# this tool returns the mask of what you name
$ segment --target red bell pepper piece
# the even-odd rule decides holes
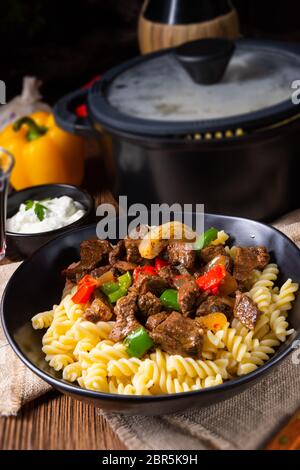
[[[207,272],[202,276],[195,280],[200,289],[204,291],[208,291],[214,295],[216,295],[218,292],[219,287],[226,275],[226,269],[224,265],[215,265],[211,270]]]
[[[157,275],[157,271],[155,267],[148,265],[144,265],[146,266],[139,266],[136,268],[135,269],[133,273],[134,282],[137,282],[138,277],[140,274],[153,275]]]
[[[157,275],[157,271],[155,267],[148,265],[147,265],[142,268],[141,272],[148,275]]]
[[[143,266],[139,266],[134,270],[133,275],[134,282],[137,282],[137,280],[140,273],[152,276],[158,275],[158,270],[163,267],[168,265],[170,264],[166,261],[162,259],[158,258],[155,259],[155,264],[154,266],[148,265]]]
[[[76,293],[73,295],[72,300],[75,304],[84,304],[88,302],[91,296],[95,289],[95,287],[91,285],[87,284],[85,284],[83,285],[77,289]]]
[[[160,258],[156,258],[155,261],[155,268],[157,271],[162,268],[169,265],[169,263],[165,260]]]
[[[97,280],[91,276],[92,275],[87,274],[79,281],[78,286],[80,286],[84,284],[88,284],[92,285],[97,286]]]
[[[78,287],[76,293],[72,296],[72,301],[77,304],[83,304],[88,302],[90,298],[97,286],[97,282],[92,276],[88,275],[85,275],[81,280],[78,285]]]
[[[139,273],[140,273],[141,267],[140,268],[139,266],[135,268],[133,272],[133,279],[134,283],[137,281]]]

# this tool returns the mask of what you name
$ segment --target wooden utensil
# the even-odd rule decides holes
[[[138,28],[138,36],[141,53],[148,53],[165,48],[177,46],[186,42],[202,38],[217,37],[222,37],[233,39],[239,37],[240,33],[238,16],[230,1],[226,0],[222,0],[211,2],[211,0],[180,0],[172,1],[166,0],[163,2],[155,0],[145,0],[139,19]]]

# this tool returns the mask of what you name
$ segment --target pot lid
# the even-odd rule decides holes
[[[244,40],[237,41],[231,48],[230,43],[218,40],[192,42],[177,49],[171,49],[141,57],[114,69],[108,73],[91,89],[90,106],[93,115],[104,125],[120,130],[142,134],[159,135],[227,130],[233,127],[255,128],[274,123],[290,114],[295,114],[299,108],[293,104],[291,98],[293,81],[300,78],[300,50],[284,44],[279,43]]]

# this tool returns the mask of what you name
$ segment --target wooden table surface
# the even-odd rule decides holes
[[[100,410],[79,401],[70,398],[53,391],[23,407],[17,417],[0,418],[0,450],[7,450],[78,450],[100,450],[104,449],[113,450],[127,449],[111,429],[109,425],[101,415]],[[102,193],[97,192],[96,205],[106,202],[116,203],[110,191],[101,181],[100,183],[103,188]],[[12,260],[6,258],[1,264],[8,263]]]
[[[100,410],[91,406],[65,396],[53,391],[23,407],[18,416],[14,417],[0,418],[0,450],[101,450],[105,449],[112,450],[123,450],[127,447],[119,440],[106,421],[100,414]]]

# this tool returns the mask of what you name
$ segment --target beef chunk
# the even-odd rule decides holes
[[[211,313],[221,312],[225,314],[229,320],[232,317],[234,301],[231,297],[214,296],[210,296],[203,302],[201,304],[197,310],[196,316],[204,316]]]
[[[180,264],[189,270],[193,269],[195,265],[196,259],[196,254],[195,250],[193,250],[189,244],[181,242],[171,241],[168,245],[167,250],[168,258],[170,263],[174,265]]]
[[[108,305],[103,301],[98,298],[96,298],[92,301],[91,306],[87,308],[83,314],[83,318],[91,322],[96,323],[100,321],[109,321],[112,317],[113,312],[112,311],[111,307]]]
[[[129,262],[125,261],[120,261],[122,260],[118,261],[113,265],[113,268],[118,270],[118,271],[122,273],[126,273],[128,271],[132,271],[138,266],[134,263]]]
[[[154,315],[160,312],[161,308],[161,303],[159,299],[153,294],[151,292],[147,292],[147,293],[140,295],[139,296],[138,301],[138,305],[140,313],[143,319],[146,321],[149,316]]]
[[[159,313],[154,314],[156,315],[151,315],[148,319],[145,326],[150,331],[152,331],[170,315],[166,312],[161,312]]]
[[[254,329],[259,316],[261,315],[261,313],[256,305],[251,298],[250,299],[246,293],[237,292],[234,308],[234,316],[245,326],[252,331]]]
[[[113,310],[106,297],[101,290],[97,288],[94,293],[94,299],[89,307],[85,311],[82,316],[87,320],[96,323],[99,321],[110,321],[113,315]]]
[[[184,316],[188,315],[191,312],[196,309],[199,303],[201,296],[201,292],[194,279],[192,278],[180,286],[178,293],[178,300],[181,311]]]
[[[116,316],[116,322],[110,334],[110,339],[116,342],[122,340],[127,337],[129,333],[141,327],[141,325],[138,321],[135,316],[138,310],[137,302],[138,298],[138,294],[135,292],[130,292],[128,295],[118,300],[114,309],[114,312]]]
[[[225,249],[222,245],[218,245],[214,246],[215,245],[211,245],[207,247],[202,249],[200,253],[201,255],[201,257],[205,263],[208,263],[218,256],[223,255],[221,256],[226,256],[226,252]]]
[[[138,276],[137,280],[135,283],[134,287],[140,294],[144,294],[148,292],[152,292],[154,294],[159,297],[162,293],[164,290],[168,289],[169,285],[164,279],[158,276],[145,274],[146,273],[140,273]]]
[[[79,260],[78,262],[74,262],[70,264],[67,268],[62,271],[62,275],[66,276],[66,279],[70,281],[75,283],[79,281],[86,273],[86,272],[82,267],[81,269],[81,264]]]
[[[126,261],[134,263],[139,264],[142,262],[142,258],[139,252],[138,246],[139,248],[140,240],[138,239],[136,240],[128,238],[124,240],[126,252]]]
[[[184,318],[179,312],[172,312],[166,319],[156,326],[150,334],[155,344],[170,354],[179,354],[183,356],[188,356],[201,357],[202,346],[203,342],[203,331],[196,321],[188,318]]]
[[[265,247],[237,247],[233,275],[238,281],[242,281],[246,280],[249,276],[252,270],[257,269],[261,269],[265,268],[269,261],[270,257]]]
[[[158,271],[159,276],[165,280],[172,288],[173,285],[173,280],[177,275],[178,277],[179,273],[177,269],[173,266],[165,266],[161,268]]]
[[[109,262],[112,266],[113,265],[118,261],[121,260],[125,257],[126,253],[124,240],[120,240],[112,249],[112,250],[109,254]]]
[[[95,278],[98,278],[107,272],[111,269],[111,266],[109,265],[104,265],[106,266],[102,266],[95,269],[90,272],[90,275]]]
[[[98,265],[103,264],[104,261],[108,261],[108,255],[112,248],[110,244],[107,240],[86,240],[81,243],[80,248],[80,256],[81,262],[80,260],[81,266],[85,269],[89,271],[97,267]]]
[[[76,279],[77,281],[86,274],[94,269],[98,266],[108,261],[108,255],[112,248],[110,244],[107,240],[86,240],[81,243],[80,248],[80,262],[71,264],[64,272],[64,273],[68,279],[72,280]]]

